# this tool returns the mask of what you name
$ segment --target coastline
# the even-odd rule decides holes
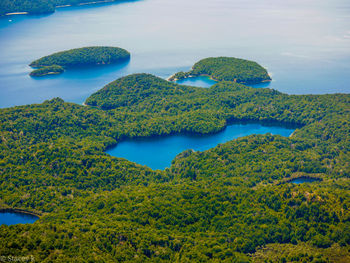
[[[27,211],[27,210],[16,208],[0,208],[0,213],[3,212],[4,212],[21,213],[31,215],[39,218],[43,215],[39,212]]]
[[[176,74],[173,74],[166,79],[168,81],[175,82],[179,80],[184,80],[189,78],[202,77],[207,77],[211,80],[218,82],[220,81],[207,74],[193,75],[189,75],[185,77],[179,79],[173,77],[178,73],[174,73]],[[270,78],[270,79],[263,80],[258,83],[250,84],[251,83],[242,82],[238,82],[235,80],[234,82],[239,84],[248,85],[253,85],[263,83],[272,82],[272,78],[271,78],[270,74],[268,74]]]
[[[92,5],[97,4],[101,4],[108,3],[117,2],[117,0],[103,0],[99,1],[94,1],[81,3],[74,5],[66,4],[68,5],[61,5],[55,6],[55,10],[53,12],[51,11],[45,12],[41,14],[49,14],[55,12],[55,11],[57,8],[61,8],[77,6]],[[19,15],[31,15],[31,14],[35,15],[35,13],[33,13],[26,11],[22,11],[24,12],[12,12],[6,13],[0,16],[4,16]]]
[[[12,12],[10,13],[6,13],[5,16],[18,15],[26,15],[30,13],[26,12]]]

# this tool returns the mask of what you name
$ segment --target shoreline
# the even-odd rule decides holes
[[[23,209],[15,208],[0,208],[0,213],[4,212],[21,213],[31,215],[39,218],[40,220],[40,218],[42,215],[42,214],[38,212],[28,211]]]
[[[53,12],[51,11],[45,12],[39,14],[48,14],[52,13],[56,11],[56,9],[61,8],[79,6],[89,5],[100,4],[117,2],[117,0],[102,0],[100,1],[93,1],[89,2],[79,3],[75,5],[71,5],[69,4],[65,5],[61,5],[55,6],[55,10]],[[19,15],[36,15],[36,13],[32,13],[27,11],[22,11],[24,12],[12,12],[6,13],[0,16],[4,16]]]
[[[308,174],[300,172],[301,173],[296,172],[298,173],[293,174],[288,178],[284,178],[276,184],[279,185],[286,183],[290,183],[294,180],[299,179],[311,179],[319,182],[324,181],[324,178],[322,177],[322,173],[312,174]]]
[[[10,13],[6,13],[5,16],[18,15],[26,15],[30,13],[26,12],[12,12]]]
[[[185,77],[180,79],[173,77],[178,73],[174,73],[176,74],[173,74],[167,78],[166,79],[167,81],[174,82],[181,80],[184,80],[190,78],[203,77],[207,77],[211,80],[218,82],[220,82],[220,81],[207,74],[201,74],[197,76],[191,75]],[[272,79],[270,75],[269,74],[270,79],[262,80],[261,82],[252,84],[251,83],[241,82],[233,81],[233,82],[244,85],[256,85],[258,84],[272,82]]]

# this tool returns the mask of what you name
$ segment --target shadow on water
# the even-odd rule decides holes
[[[67,79],[90,79],[98,77],[123,70],[125,70],[128,66],[130,62],[130,59],[129,59],[117,64],[104,65],[90,66],[84,66],[74,67],[66,69],[65,70],[64,72],[60,74],[56,74],[48,75],[40,77],[31,77],[32,79],[40,81],[40,80],[55,79],[61,77]]]
[[[270,88],[270,86],[272,82],[273,81],[268,81],[270,82],[264,82],[256,84],[246,85],[254,88]]]

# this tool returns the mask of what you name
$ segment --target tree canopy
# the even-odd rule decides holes
[[[189,72],[180,72],[173,75],[169,80],[177,80],[186,78],[192,76],[196,76],[207,75],[216,80],[221,81],[233,81],[238,83],[251,84],[255,84],[272,80],[268,74],[267,70],[257,63],[253,61],[230,57],[218,57],[214,58],[212,57],[210,58],[203,59],[196,63]]]
[[[262,262],[270,260],[277,262],[347,262],[349,258],[350,236],[349,190],[350,158],[350,94],[309,95],[288,95],[271,89],[246,87],[233,81],[221,81],[208,89],[178,85],[148,74],[134,74],[114,81],[87,99],[85,106],[65,102],[58,98],[36,104],[0,109],[0,207],[25,209],[43,215],[34,224],[5,226],[0,226],[0,255],[33,255],[36,261],[81,262],[114,262],[118,261],[137,262]],[[232,121],[248,121],[294,125],[298,129],[288,138],[269,134],[245,136],[203,152],[186,151],[177,155],[169,169],[154,171],[147,167],[105,154],[106,149],[120,141],[129,138],[185,132],[204,134],[219,131]],[[308,175],[324,179],[322,181],[299,185],[286,182],[288,178]]]
[[[115,63],[119,63],[130,59],[130,53],[124,49],[115,47],[92,46],[94,47],[86,47],[73,49],[59,52],[46,56],[34,61],[29,65],[32,67],[36,67],[51,66],[56,65],[67,68],[72,67],[84,66],[95,65],[103,65]]]
[[[9,13],[22,12],[26,12],[30,14],[39,14],[50,13],[54,12],[56,7],[66,5],[77,5],[87,3],[93,3],[102,2],[104,1],[82,0],[0,0],[0,16]],[[109,0],[109,2],[121,1],[119,0]]]

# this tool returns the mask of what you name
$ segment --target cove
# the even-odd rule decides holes
[[[205,88],[209,88],[213,85],[217,83],[217,81],[210,78],[211,77],[205,76],[199,76],[197,77],[190,77],[183,79],[175,81],[177,84],[184,85],[200,87]],[[268,82],[264,82],[256,84],[243,84],[245,85],[256,88],[266,88],[270,86],[271,82],[270,81]]]
[[[130,161],[147,166],[153,169],[164,169],[171,166],[171,161],[176,157],[176,155],[186,150],[191,149],[195,151],[204,151],[231,140],[241,137],[254,134],[263,134],[270,133],[274,135],[279,135],[289,137],[295,129],[279,126],[271,126],[254,123],[250,123],[248,124],[233,124],[228,126],[223,130],[215,134],[203,135],[196,135],[180,134],[161,137],[138,138],[126,140],[119,143],[114,148],[107,149],[106,153],[116,157],[124,158]]]
[[[4,211],[0,212],[0,225],[5,224],[5,225],[24,224],[29,224],[33,223],[40,218],[37,218],[39,217],[30,214],[17,212],[2,212]]]
[[[175,81],[178,84],[183,85],[194,86],[199,87],[208,88],[217,83],[218,82],[206,76],[200,76],[198,77],[190,77],[183,79]]]
[[[299,177],[301,178],[296,178],[289,181],[291,183],[298,184],[307,183],[311,183],[317,181],[321,181],[321,179],[317,178],[303,177]]]

